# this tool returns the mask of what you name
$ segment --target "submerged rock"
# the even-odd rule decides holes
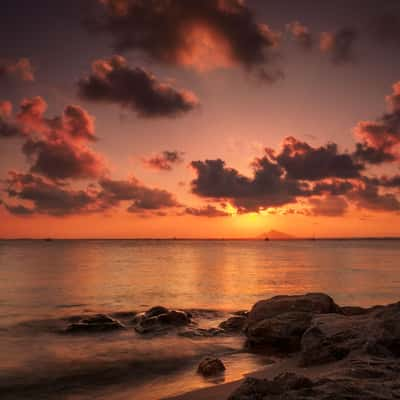
[[[226,331],[222,329],[218,328],[194,328],[192,329],[188,329],[179,333],[180,336],[191,338],[203,338],[221,336],[226,335]]]
[[[145,312],[137,315],[133,321],[135,325],[135,329],[137,332],[142,334],[147,333],[155,333],[176,327],[181,327],[187,325],[191,322],[191,315],[183,311],[173,310],[169,310],[166,308],[161,306],[157,306],[152,308]]]
[[[222,361],[217,358],[207,357],[201,361],[198,367],[197,372],[207,377],[216,375],[221,374],[224,370],[225,372],[225,367]]]
[[[107,315],[103,314],[99,314],[84,318],[72,323],[65,329],[64,333],[88,333],[105,332],[122,329],[125,329],[125,326],[119,321]]]

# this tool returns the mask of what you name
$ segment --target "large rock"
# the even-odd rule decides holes
[[[260,301],[254,305],[249,314],[245,331],[248,339],[247,343],[251,347],[269,346],[272,350],[275,348],[280,351],[296,351],[300,349],[300,341],[303,334],[310,326],[313,315],[325,313],[341,313],[340,309],[328,295],[317,293],[311,293],[306,295],[284,296],[276,296],[270,299]]]
[[[341,313],[340,307],[336,305],[332,298],[325,294],[319,293],[310,293],[305,295],[281,296],[276,296],[266,300],[261,300],[254,305],[249,313],[249,323],[257,322],[261,320],[268,319],[284,313],[293,312],[301,312],[314,314],[333,313]]]
[[[225,367],[223,363],[220,359],[211,357],[207,357],[201,361],[198,367],[198,368],[197,372],[207,377],[212,376],[218,375],[224,372],[225,371]]]
[[[137,315],[133,321],[135,325],[135,329],[137,332],[142,334],[147,333],[157,333],[173,328],[181,327],[190,324],[191,320],[190,314],[183,311],[173,310],[169,310],[164,307],[158,306],[152,308],[145,312]]]
[[[286,352],[291,352],[299,350],[301,337],[310,325],[312,317],[311,314],[303,312],[286,312],[267,319],[262,320],[248,325],[246,332],[248,346],[252,348],[263,347],[267,347],[272,350],[276,350]]]
[[[303,335],[301,339],[301,363],[305,366],[320,364],[341,360],[346,357],[349,353],[359,351],[381,357],[400,357],[400,303],[383,307],[376,307],[365,313],[349,315],[322,314],[314,316],[310,327]]]
[[[72,323],[65,329],[64,333],[90,333],[105,332],[117,330],[121,329],[125,329],[125,326],[119,321],[107,315],[103,314],[99,314],[84,318]]]

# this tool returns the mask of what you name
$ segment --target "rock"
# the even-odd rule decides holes
[[[231,394],[228,400],[254,400],[277,399],[291,399],[297,397],[287,397],[288,392],[294,391],[298,392],[300,400],[300,395],[303,395],[313,387],[313,383],[309,378],[292,373],[286,373],[279,375],[272,380],[264,379],[258,379],[250,377],[246,378],[240,387],[235,392]]]
[[[224,330],[228,332],[239,332],[243,330],[247,321],[247,317],[245,316],[241,316],[237,315],[229,318],[227,320],[220,323],[219,327]]]
[[[263,347],[267,347],[273,350],[288,352],[298,351],[300,348],[301,337],[310,325],[312,317],[311,314],[303,312],[287,312],[252,324],[248,326],[246,331],[247,339],[247,345],[252,348]]]
[[[225,367],[221,360],[217,358],[207,357],[201,361],[198,367],[198,368],[197,372],[207,377],[217,375],[222,373],[225,371]]]
[[[125,327],[122,323],[115,319],[103,314],[98,314],[93,316],[82,319],[76,322],[71,323],[64,331],[66,333],[88,333],[105,332],[122,329],[125,329]]]
[[[313,314],[332,313],[341,313],[340,309],[328,295],[317,293],[311,293],[306,295],[284,296],[276,296],[270,299],[260,301],[254,305],[249,314],[247,324],[245,331],[248,339],[247,344],[251,347],[269,346],[271,350],[276,350],[288,352],[298,351],[300,347],[301,336],[309,328]]]
[[[164,331],[173,328],[181,327],[187,325],[191,322],[190,314],[183,311],[169,310],[164,307],[158,306],[150,309],[144,313],[138,314],[133,321],[135,325],[135,329],[137,332],[142,334],[147,333],[156,333]]]
[[[336,305],[332,298],[325,294],[319,293],[310,293],[305,295],[283,296],[276,296],[269,299],[257,302],[252,308],[249,314],[249,323],[257,322],[261,320],[272,318],[283,313],[294,312],[301,312],[314,314],[335,313],[341,313],[340,307]]]
[[[317,327],[312,327],[306,331],[301,340],[301,362],[302,366],[307,366],[327,363],[340,360],[346,357],[350,353],[350,348],[345,345],[341,345],[340,343],[335,343],[334,339],[327,336]]]
[[[200,338],[213,337],[226,335],[226,333],[223,329],[217,328],[196,328],[194,329],[190,329],[177,333],[181,336],[191,338]]]

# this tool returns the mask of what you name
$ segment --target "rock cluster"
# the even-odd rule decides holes
[[[176,310],[170,310],[161,306],[156,306],[143,313],[136,315],[133,321],[136,331],[141,334],[150,333],[158,333],[173,328],[189,325],[191,321],[191,315],[187,312]]]
[[[317,293],[312,293],[300,296],[276,296],[270,299],[260,301],[253,306],[248,316],[246,331],[249,346],[254,348],[263,346],[267,346],[287,352],[295,351],[299,350],[302,335],[310,327],[313,316],[317,314],[336,313],[341,313],[340,309],[328,295]]]

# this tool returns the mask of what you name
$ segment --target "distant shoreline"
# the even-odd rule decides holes
[[[265,239],[259,238],[0,238],[0,241],[49,241],[47,242],[56,241],[265,241]],[[391,240],[395,241],[400,240],[400,236],[396,237],[390,236],[388,237],[322,237],[316,238],[312,237],[308,238],[270,238],[266,241],[273,242],[277,241],[281,242],[294,241],[369,241],[374,240],[378,241]]]

